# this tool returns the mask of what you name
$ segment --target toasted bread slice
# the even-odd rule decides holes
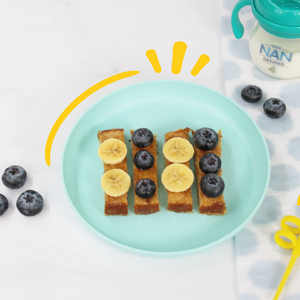
[[[193,208],[193,201],[192,197],[191,188],[187,190],[182,192],[171,192],[167,190],[168,198],[168,204],[167,208],[169,211],[180,212],[192,212]],[[186,129],[181,129],[167,133],[165,135],[165,142],[166,142],[172,138],[178,137],[183,138],[188,140],[189,134],[191,130],[190,128],[184,128]],[[172,163],[165,158],[165,167],[166,167]],[[190,168],[190,163],[189,161],[183,164],[187,165],[186,166]]]
[[[222,150],[221,145],[221,141],[222,137],[221,130],[218,131],[219,141],[216,148],[211,151],[204,151],[194,146],[195,154],[194,153],[195,159],[195,167],[197,183],[198,200],[199,206],[199,213],[209,215],[224,215],[227,211],[226,205],[223,194],[218,197],[214,198],[209,197],[205,195],[202,191],[200,186],[200,182],[202,178],[205,174],[201,170],[199,166],[199,161],[203,155],[210,152],[215,154],[221,157]],[[217,174],[222,177],[222,168]],[[193,133],[194,136],[194,130]]]
[[[127,193],[117,197],[113,197],[105,194],[105,215],[109,216],[110,215],[128,215],[128,208]],[[112,129],[110,130],[99,131],[97,136],[100,143],[102,143],[108,139],[113,138],[123,141],[125,143],[124,133],[124,129]],[[127,156],[123,161],[119,163],[114,165],[104,164],[104,173],[110,170],[115,169],[121,169],[127,173]]]
[[[132,143],[132,155],[134,159],[135,154],[140,150],[146,150],[153,155],[155,161],[153,166],[147,170],[141,170],[136,167],[133,162],[133,174],[134,196],[134,206],[135,214],[139,215],[146,214],[150,214],[158,212],[160,210],[159,205],[158,193],[157,170],[157,141],[155,134],[152,144],[147,147],[143,148],[138,147]],[[143,199],[137,196],[135,192],[135,187],[138,182],[144,178],[148,178],[153,180],[156,185],[156,190],[155,194],[151,197],[147,199]],[[134,130],[130,130],[132,136]]]

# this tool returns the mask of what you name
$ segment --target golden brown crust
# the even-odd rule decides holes
[[[159,207],[159,203],[149,203],[148,205],[147,201],[143,203],[135,203],[134,207],[135,211],[135,214],[140,215],[145,215],[154,213],[159,212],[160,208]],[[146,200],[145,198],[144,200]]]
[[[191,191],[191,187],[187,190],[182,192],[171,192],[167,190],[168,198],[168,204],[167,208],[169,211],[178,212],[191,212],[193,209],[193,203]],[[172,138],[177,137],[183,138],[188,140],[189,134],[191,130],[190,128],[187,128],[183,129],[179,129],[165,134],[165,142],[166,142]],[[165,167],[173,163],[169,162],[165,157]],[[191,163],[187,162],[183,164],[190,168],[190,164]]]
[[[132,155],[134,159],[135,154],[140,150],[146,150],[152,154],[155,160],[154,164],[150,169],[146,170],[141,170],[136,167],[133,162],[133,175],[134,197],[134,204],[135,214],[141,215],[142,214],[149,214],[158,212],[160,210],[159,205],[158,193],[157,170],[157,142],[156,135],[154,135],[154,139],[151,145],[147,147],[143,148],[138,147],[132,143]],[[135,192],[135,186],[140,180],[146,178],[153,179],[156,185],[156,190],[155,194],[151,197],[147,199],[143,199],[137,196]],[[134,130],[130,130],[132,136]]]
[[[105,215],[128,215],[128,208],[127,193],[117,197],[112,197],[106,194],[105,195]],[[113,129],[109,130],[99,131],[97,135],[99,142],[102,143],[108,139],[113,138],[121,140],[125,143],[124,129]],[[121,163],[113,165],[109,165],[104,163],[104,173],[110,170],[115,169],[121,169],[127,173],[127,156]]]
[[[194,146],[195,154],[195,167],[197,183],[197,188],[199,208],[199,213],[209,215],[224,215],[227,211],[226,205],[223,194],[218,197],[214,198],[208,197],[203,193],[200,187],[200,182],[202,178],[205,174],[201,170],[199,166],[199,161],[203,155],[210,152],[215,154],[221,157],[222,150],[221,145],[221,141],[222,137],[221,130],[218,131],[219,139],[218,145],[211,151],[204,151]],[[217,173],[220,177],[222,174],[222,169]],[[195,133],[193,130],[193,135]]]

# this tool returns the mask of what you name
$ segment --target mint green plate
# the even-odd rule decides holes
[[[85,112],[75,125],[67,139],[62,159],[62,175],[65,191],[71,205],[81,220],[103,239],[120,248],[143,255],[171,257],[190,254],[209,249],[231,238],[239,232],[255,214],[263,200],[268,186],[270,173],[270,161],[267,145],[258,127],[249,115],[237,104],[222,94],[203,86],[181,81],[150,81],[129,86],[107,95]],[[194,207],[193,213],[176,213],[167,211],[167,194],[161,182],[161,174],[164,168],[164,159],[162,153],[165,133],[184,127],[195,129],[209,127],[217,130],[222,129],[222,159],[223,177],[226,186],[224,192],[228,213],[224,216],[199,215],[195,182],[192,188]],[[135,215],[133,209],[133,191],[132,186],[128,195],[129,205],[129,216],[104,216],[104,194],[100,184],[100,179],[103,173],[103,165],[97,154],[99,144],[97,138],[98,129],[124,128],[128,152],[128,163],[129,175],[132,176],[132,163],[130,139],[130,129],[148,127],[158,137],[158,169],[160,212],[151,215],[141,216]],[[194,171],[194,163],[192,159],[191,167]]]

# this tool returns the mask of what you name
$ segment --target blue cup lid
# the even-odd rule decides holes
[[[260,15],[264,18],[273,23],[284,26],[293,27],[300,27],[300,0],[254,0],[253,4]]]
[[[255,17],[263,29],[264,29],[271,34],[280,37],[290,39],[296,39],[300,38],[300,0],[239,0],[236,5],[232,13],[231,21],[233,30],[235,37],[239,39],[243,36],[244,32],[244,28],[240,21],[238,14],[240,9],[245,6],[249,5],[252,7],[252,11]]]

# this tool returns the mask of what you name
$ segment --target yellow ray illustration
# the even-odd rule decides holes
[[[202,54],[199,58],[192,70],[191,73],[194,76],[196,76],[202,69],[210,60],[209,56],[205,54]]]
[[[153,68],[156,73],[160,73],[162,69],[161,68],[157,55],[156,51],[153,49],[151,49],[146,52],[146,55],[151,64]]]
[[[183,61],[187,47],[187,45],[183,42],[176,42],[173,47],[173,51],[172,66],[172,70],[171,68],[172,73],[177,74],[179,74],[181,70]]]
[[[58,130],[63,122],[66,118],[72,111],[78,105],[89,96],[98,90],[110,84],[119,80],[133,76],[140,73],[139,71],[127,71],[112,76],[105,79],[99,82],[85,91],[69,104],[67,107],[61,114],[56,121],[51,130],[47,139],[45,150],[45,159],[48,166],[50,166],[50,157],[53,141]]]
[[[52,145],[56,134],[61,125],[66,118],[72,111],[75,107],[79,105],[85,99],[96,91],[110,84],[119,80],[133,76],[140,73],[139,71],[127,71],[114,75],[99,82],[85,91],[69,104],[65,110],[61,114],[56,121],[51,130],[48,136],[45,149],[45,159],[48,166],[50,166],[50,157]],[[186,52],[187,46],[184,42],[180,41],[174,44],[173,49],[172,65],[171,70],[173,74],[179,74],[181,70],[183,62],[184,57]],[[156,73],[160,73],[162,70],[156,51],[153,49],[151,49],[146,52],[146,55]],[[191,73],[195,77],[210,60],[209,56],[203,53],[199,58],[191,72]],[[297,203],[300,205],[300,195]]]

